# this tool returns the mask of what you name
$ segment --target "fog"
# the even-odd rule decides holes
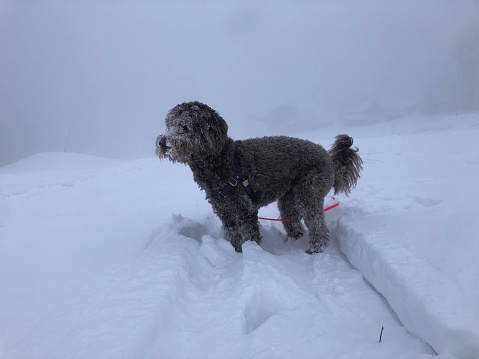
[[[37,152],[67,151],[124,159],[152,156],[156,136],[164,130],[163,120],[167,111],[178,103],[194,100],[205,102],[217,110],[229,123],[231,136],[235,138],[273,134],[302,134],[313,128],[331,128],[364,122],[386,121],[413,113],[428,116],[437,114],[479,111],[479,1],[406,0],[266,1],[247,0],[225,1],[81,1],[8,1],[0,1],[0,166]]]

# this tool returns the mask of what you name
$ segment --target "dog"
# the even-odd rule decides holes
[[[261,240],[258,219],[258,209],[276,201],[282,219],[297,219],[283,223],[287,236],[294,239],[300,238],[304,233],[303,221],[309,232],[310,242],[308,254],[321,252],[327,245],[329,238],[329,232],[324,219],[324,198],[333,187],[335,194],[342,192],[347,195],[356,185],[362,170],[362,161],[356,148],[352,149],[353,139],[347,135],[338,135],[330,150],[326,151],[322,146],[306,140],[284,136],[276,136],[233,141],[228,135],[228,125],[216,111],[205,104],[195,101],[178,104],[168,112],[165,121],[167,131],[156,139],[156,154],[159,158],[188,165],[193,173],[193,179],[206,194],[206,198],[221,221],[225,237],[233,246],[237,252],[241,252],[243,243],[249,239],[259,244]]]

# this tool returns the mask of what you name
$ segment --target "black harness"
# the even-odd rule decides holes
[[[251,200],[255,199],[254,198],[254,192],[248,180],[243,171],[238,157],[235,154],[234,158],[235,176],[231,178],[228,182],[219,193],[212,197],[214,200],[218,201],[223,199],[227,197],[227,196],[231,191],[234,188],[240,183],[241,183],[245,191]]]

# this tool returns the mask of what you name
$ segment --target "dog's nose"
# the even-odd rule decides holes
[[[160,148],[169,147],[168,145],[167,147],[167,140],[165,136],[163,135],[159,135],[156,141],[156,147]]]

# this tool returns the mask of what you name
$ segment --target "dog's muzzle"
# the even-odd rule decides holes
[[[161,158],[169,157],[168,153],[171,148],[171,146],[168,141],[166,136],[165,135],[161,135],[157,137],[156,144],[156,148],[155,152],[158,157]]]

